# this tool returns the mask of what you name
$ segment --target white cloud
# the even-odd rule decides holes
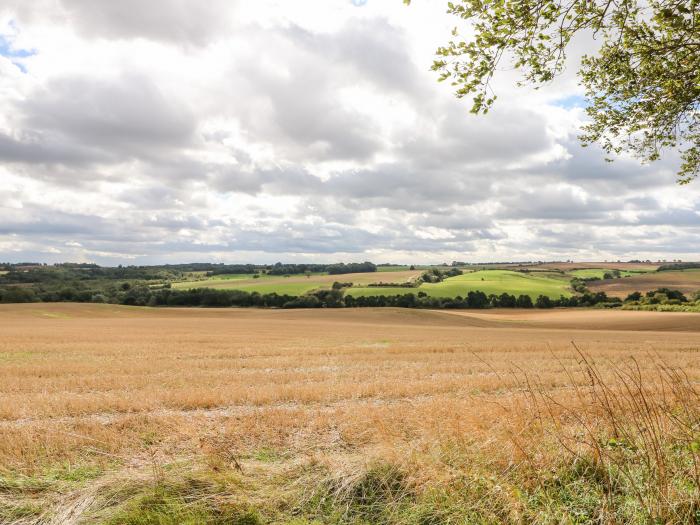
[[[575,135],[583,117],[580,107],[562,107],[559,101],[581,94],[572,72],[540,92],[514,87],[515,72],[504,72],[494,86],[500,98],[494,111],[484,118],[469,115],[467,101],[457,101],[429,70],[433,49],[446,38],[454,21],[445,16],[442,1],[419,2],[407,9],[401,3],[370,0],[359,8],[348,0],[327,1],[187,2],[183,0],[136,1],[8,0],[0,7],[0,34],[12,39],[12,48],[35,53],[21,59],[25,73],[7,57],[0,56],[0,251],[13,259],[167,262],[210,259],[219,261],[334,260],[420,261],[700,256],[700,190],[674,185],[672,170],[664,163],[642,167],[627,158],[609,165],[596,148],[580,149]],[[591,43],[580,41],[574,54],[579,55]]]

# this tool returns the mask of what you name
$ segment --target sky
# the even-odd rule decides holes
[[[455,99],[450,85],[438,82],[430,68],[435,50],[459,21],[446,14],[444,0],[415,0],[409,8],[399,0],[209,0],[200,3],[189,0],[3,0],[0,6],[0,261],[95,262],[102,264],[148,264],[202,261],[263,263],[360,261],[416,263],[552,260],[700,259],[700,182],[677,186],[673,154],[646,167],[624,156],[609,164],[598,147],[581,148],[577,138],[585,103],[575,75],[578,58],[590,45],[575,43],[566,73],[540,90],[516,86],[518,73],[505,66],[495,80],[496,106],[486,117],[469,114],[469,101]]]

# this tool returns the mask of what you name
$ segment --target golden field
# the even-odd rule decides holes
[[[700,450],[700,420],[695,388],[700,380],[700,314],[589,310],[446,312],[388,309],[290,310],[225,309],[153,309],[90,304],[0,304],[0,523],[648,523],[689,523],[700,514],[697,461]]]

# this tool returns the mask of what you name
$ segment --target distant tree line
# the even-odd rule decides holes
[[[336,275],[354,273],[359,273],[376,272],[378,267],[374,264],[368,261],[360,263],[347,263],[325,264],[284,264],[279,262],[268,268],[267,273],[271,275],[290,275],[310,273],[319,273],[326,272],[332,275]]]
[[[541,295],[533,301],[529,295],[493,294],[488,295],[480,291],[472,291],[464,296],[451,297],[430,297],[424,292],[387,295],[353,297],[351,289],[344,293],[342,288],[334,287],[329,290],[321,290],[300,296],[273,293],[267,294],[237,290],[221,290],[206,288],[186,290],[176,290],[169,288],[154,288],[145,284],[133,285],[124,282],[118,286],[112,286],[99,290],[75,290],[67,288],[56,291],[50,291],[24,286],[0,287],[0,303],[53,302],[78,302],[107,303],[136,306],[225,307],[319,308],[360,307],[394,307],[439,309],[448,308],[460,309],[507,308],[545,308],[605,305],[618,307],[623,302],[619,299],[607,297],[604,292],[554,299]]]
[[[260,267],[255,265],[249,264],[233,264],[231,265],[221,265],[207,271],[207,275],[239,274],[253,274],[257,273]]]
[[[37,284],[46,283],[68,283],[78,281],[115,280],[161,280],[182,278],[182,274],[178,271],[161,267],[126,267],[66,266],[43,266],[25,270],[20,270],[13,266],[6,274],[0,276],[0,285],[9,284],[33,283]]]
[[[353,273],[369,273],[377,271],[377,266],[369,261],[366,261],[361,263],[341,263],[328,265],[326,270],[329,274],[334,275]]]
[[[668,271],[680,270],[691,269],[700,269],[700,262],[681,262],[677,263],[672,263],[660,265],[657,269],[657,272]]]
[[[0,284],[45,283],[98,280],[130,280],[134,281],[177,280],[185,279],[188,272],[205,272],[210,275],[235,274],[251,274],[266,272],[271,275],[287,275],[326,272],[330,274],[338,274],[376,272],[377,268],[372,262],[323,264],[284,264],[279,262],[273,265],[196,263],[173,265],[101,267],[90,263],[64,263],[52,265],[0,263],[0,270],[9,272],[0,276]]]
[[[645,305],[653,305],[657,304],[666,305],[679,305],[695,301],[700,301],[700,290],[696,293],[694,298],[690,300],[680,291],[663,287],[646,293],[636,292],[629,294],[625,300],[625,303],[631,303]]]

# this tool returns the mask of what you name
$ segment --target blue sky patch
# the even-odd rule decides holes
[[[578,95],[574,95],[566,97],[555,100],[552,104],[559,107],[566,109],[581,108],[585,108],[587,105],[586,99],[582,96]]]
[[[14,65],[18,67],[23,73],[27,73],[26,65],[15,59],[24,59],[36,55],[36,50],[15,49],[11,41],[7,36],[0,34],[0,56],[2,56],[10,59]]]

